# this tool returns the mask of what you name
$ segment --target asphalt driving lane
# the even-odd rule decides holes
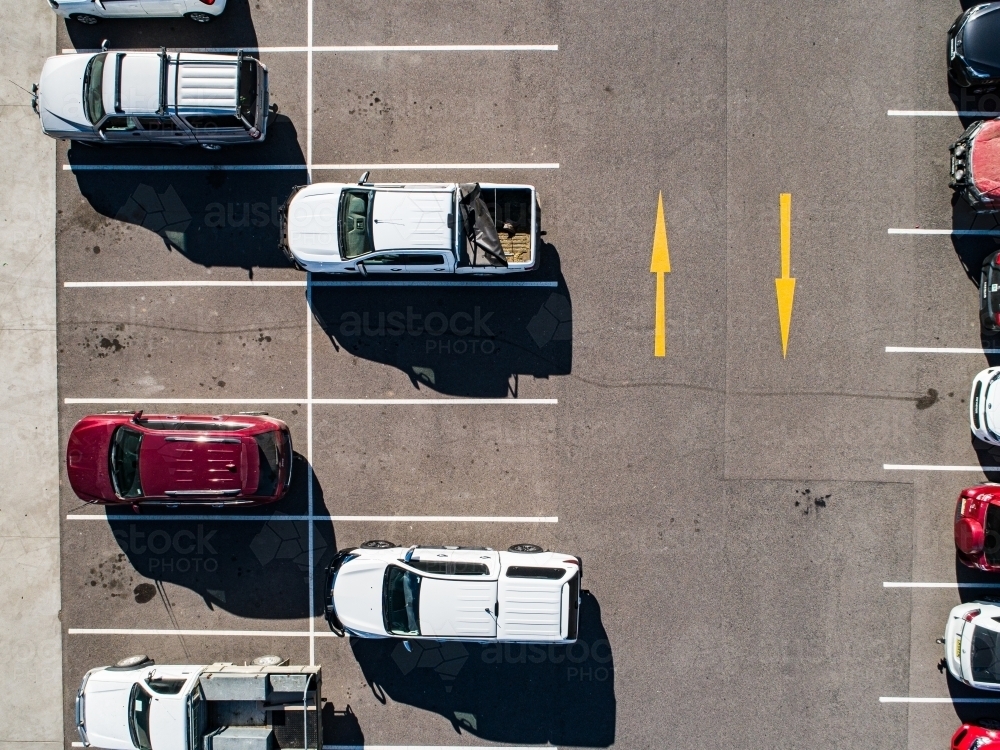
[[[964,421],[969,378],[986,360],[884,352],[884,346],[978,346],[975,289],[961,264],[987,244],[953,246],[948,237],[900,237],[888,227],[951,227],[954,212],[947,187],[946,146],[961,130],[960,120],[887,118],[887,109],[951,108],[942,62],[943,33],[960,9],[841,1],[803,12],[778,6],[637,3],[612,8],[553,2],[369,4],[361,8],[315,2],[313,45],[558,44],[558,52],[314,52],[311,127],[306,52],[262,52],[280,108],[275,127],[262,146],[221,152],[112,151],[74,146],[62,165],[183,163],[294,166],[268,171],[59,171],[58,281],[306,281],[276,250],[274,210],[314,164],[558,163],[558,170],[381,170],[374,180],[526,181],[539,187],[546,233],[543,268],[534,277],[557,286],[507,289],[318,287],[59,289],[60,397],[130,399],[126,405],[61,404],[61,443],[75,420],[92,410],[131,407],[135,398],[554,398],[524,405],[252,405],[290,422],[299,459],[292,497],[249,521],[63,520],[63,622],[67,719],[80,675],[130,652],[150,652],[160,663],[250,659],[265,652],[324,665],[326,744],[551,744],[564,746],[696,747],[712,734],[740,747],[796,747],[803,735],[857,748],[942,746],[960,716],[949,706],[882,705],[878,696],[948,695],[934,640],[956,591],[883,590],[883,580],[956,580],[950,539],[952,504],[965,475],[902,474],[883,470],[883,463],[975,464]],[[338,548],[380,537],[401,543],[489,545],[498,549],[522,540],[582,556],[589,591],[580,646],[541,653],[429,645],[415,656],[392,644],[353,642],[328,636],[318,608],[322,574],[310,590],[308,524],[272,515],[558,516],[558,523],[313,522],[314,564]],[[307,46],[308,4],[237,1],[208,29],[171,22],[104,24],[99,30],[60,31],[60,46]],[[779,275],[778,194],[792,192],[792,275],[798,279],[787,360],[781,357],[773,280]],[[666,279],[666,358],[653,358],[653,278],[648,270],[657,196],[663,192],[672,271]],[[306,635],[181,635],[135,633],[144,629],[305,632]],[[63,515],[99,512],[80,507],[63,481]],[[354,171],[315,171],[313,180],[357,180]],[[390,334],[388,315],[414,321],[400,336]],[[114,634],[71,634],[70,629],[117,628]],[[205,412],[243,411],[238,405],[197,406]]]

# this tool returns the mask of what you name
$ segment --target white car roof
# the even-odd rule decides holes
[[[497,584],[495,580],[443,580],[424,576],[420,585],[419,616],[421,635],[426,636],[473,638],[494,638],[496,631],[492,613],[496,599]]]
[[[454,194],[447,190],[380,190],[376,189],[373,210],[373,243],[376,251],[411,249],[434,249],[449,250],[453,244],[453,229],[448,226],[448,216],[454,213]]]

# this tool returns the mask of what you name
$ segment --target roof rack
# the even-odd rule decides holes
[[[157,115],[162,116],[166,114],[167,110],[167,86],[169,59],[165,47],[161,47],[158,55],[160,59],[159,102],[157,111]]]

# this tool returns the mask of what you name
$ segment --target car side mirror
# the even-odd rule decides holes
[[[365,171],[362,175],[357,184],[362,185],[366,184],[368,179],[370,175],[370,171]]]
[[[356,267],[359,272],[363,277],[367,277],[368,273],[363,261],[359,261],[356,265]]]
[[[134,412],[131,418],[132,423],[133,422],[137,422],[141,418],[143,414],[143,410],[139,410]]]

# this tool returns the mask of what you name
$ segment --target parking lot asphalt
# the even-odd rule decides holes
[[[224,16],[203,29],[180,21],[108,22],[88,30],[60,23],[59,49],[99,47],[260,48],[279,113],[264,144],[219,152],[60,148],[56,178],[60,445],[77,419],[107,409],[218,413],[265,410],[289,423],[297,454],[294,488],[283,502],[240,515],[105,512],[80,504],[62,479],[62,613],[67,731],[76,687],[86,669],[140,651],[164,662],[242,661],[267,652],[324,665],[326,745],[524,745],[652,747],[800,747],[803,736],[835,747],[941,748],[962,719],[1000,713],[994,704],[950,702],[970,696],[937,669],[948,607],[989,591],[955,562],[951,524],[956,493],[984,477],[968,432],[968,383],[989,362],[982,353],[886,352],[886,347],[981,348],[974,272],[994,239],[895,234],[889,230],[969,228],[973,220],[947,189],[947,146],[965,127],[956,116],[889,116],[889,110],[991,109],[991,101],[953,101],[944,66],[944,36],[960,5],[843,0],[805,9],[773,4],[694,3],[593,5],[523,0],[500,3],[367,3],[362,9],[321,2],[231,2]],[[409,165],[373,170],[374,181],[525,182],[538,187],[546,245],[534,287],[331,286],[292,269],[277,248],[277,208],[296,184],[357,179],[365,165]],[[541,652],[424,643],[415,656],[388,643],[333,638],[322,619],[322,568],[336,550],[373,537],[403,543],[505,546],[523,540],[583,557],[586,573],[580,645]],[[791,276],[797,280],[787,357],[782,356],[773,279],[780,277],[779,194],[791,193]],[[657,198],[662,192],[671,266],[666,282],[666,357],[653,357],[655,281],[649,266]],[[392,336],[375,322],[388,313],[474,320],[471,332]],[[427,45],[535,45],[532,49],[431,50]]]

